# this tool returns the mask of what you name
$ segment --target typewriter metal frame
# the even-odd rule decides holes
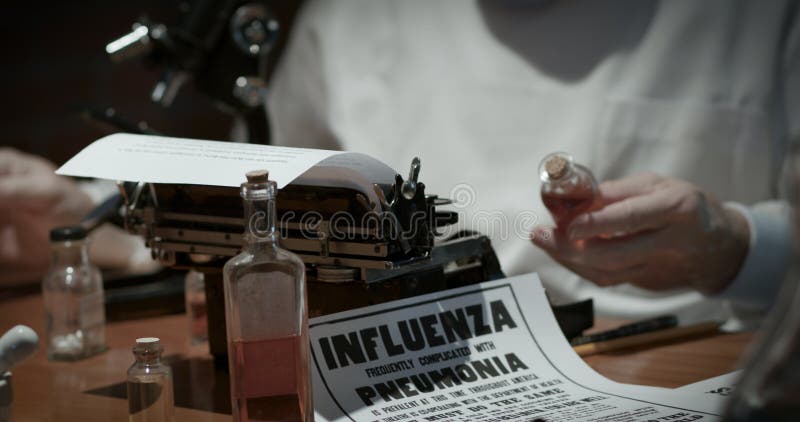
[[[336,159],[322,162],[279,191],[277,205],[281,245],[300,256],[306,265],[310,316],[316,316],[504,277],[488,238],[472,233],[461,233],[446,241],[434,243],[440,229],[457,222],[458,216],[455,212],[435,210],[449,201],[425,193],[425,185],[417,181],[420,165],[418,159],[413,160],[409,178],[405,180],[384,164],[360,153],[355,158],[358,165],[337,163]],[[193,185],[127,183],[119,185],[124,201],[124,220],[128,230],[144,237],[155,258],[167,266],[177,268],[193,268],[205,274],[210,348],[216,359],[224,361],[227,353],[221,269],[225,262],[241,250],[243,229],[243,209],[237,188]],[[363,172],[369,174],[371,179],[358,181]]]

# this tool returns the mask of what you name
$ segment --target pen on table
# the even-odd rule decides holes
[[[617,338],[674,327],[678,325],[678,320],[676,316],[672,315],[666,315],[636,322],[605,331],[573,338],[570,342],[572,346],[577,346],[583,344],[595,342],[611,340]]]
[[[594,354],[614,351],[626,348],[639,346],[669,340],[684,338],[704,334],[718,333],[721,323],[717,322],[705,322],[699,324],[665,329],[603,341],[588,343],[573,347],[576,353],[581,356],[586,356]]]

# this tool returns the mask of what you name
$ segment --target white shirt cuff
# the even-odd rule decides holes
[[[94,205],[98,205],[113,195],[120,192],[115,182],[111,180],[97,179],[90,180],[80,181],[79,184],[80,189],[90,197]]]
[[[739,203],[729,202],[724,205],[741,213],[747,220],[750,232],[750,241],[747,255],[737,275],[728,287],[716,297],[755,306],[767,308],[773,304],[787,272],[792,251],[792,229],[788,204],[775,201],[748,208]]]

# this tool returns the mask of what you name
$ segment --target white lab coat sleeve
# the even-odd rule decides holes
[[[785,98],[785,106],[789,138],[796,149],[800,143],[800,2],[794,2],[794,18],[791,24],[790,34],[786,43],[786,52],[784,62],[784,70],[785,80],[783,90]]]
[[[779,288],[787,274],[793,252],[793,242],[792,207],[789,202],[776,200],[759,203],[747,208],[740,204],[730,203],[725,205],[738,209],[747,220],[750,228],[750,243],[748,253],[735,279],[719,296],[724,298],[761,307],[768,307],[775,301]],[[787,15],[787,36],[784,42],[783,60],[776,85],[781,103],[777,106],[781,123],[778,127],[778,136],[782,137],[782,145],[777,147],[779,156],[789,160],[799,160],[800,144],[800,7],[795,3],[793,12]],[[784,188],[794,192],[795,198],[800,192],[800,174],[796,169],[798,164],[787,161],[784,165],[784,176],[780,182]]]
[[[146,246],[144,241],[140,236],[131,234],[122,229],[111,224],[103,224],[90,233],[89,256],[92,263],[104,269],[113,269],[129,275],[153,273],[160,268],[160,264],[151,255],[150,249]],[[94,179],[79,182],[79,188],[90,197],[94,205],[98,205],[119,191],[115,182],[110,180]]]
[[[115,182],[111,180],[97,179],[93,179],[91,180],[85,180],[78,183],[79,188],[89,196],[95,207],[113,195],[118,193],[119,190]]]
[[[267,97],[267,110],[271,125],[271,142],[275,145],[329,149],[340,149],[339,143],[329,128],[328,119],[329,100],[327,79],[328,71],[326,51],[321,45],[325,40],[327,20],[321,19],[329,11],[319,10],[333,7],[333,2],[307,2],[300,11],[280,62],[277,66],[270,82],[270,90]]]
[[[748,208],[738,203],[726,203],[726,206],[736,209],[747,219],[750,231],[750,242],[747,256],[734,280],[718,297],[766,309],[774,302],[778,291],[787,271],[792,251],[792,239],[791,212],[788,203],[784,201],[767,201]]]

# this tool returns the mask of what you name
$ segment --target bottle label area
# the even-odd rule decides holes
[[[103,291],[97,291],[81,297],[79,305],[80,309],[80,328],[86,330],[105,323],[104,299],[104,295]]]
[[[298,379],[303,373],[296,368],[299,357],[300,336],[295,335],[276,339],[249,341],[233,341],[233,352],[236,377],[234,386],[237,398],[251,398],[272,396],[293,395],[298,394],[298,385],[302,385]]]

